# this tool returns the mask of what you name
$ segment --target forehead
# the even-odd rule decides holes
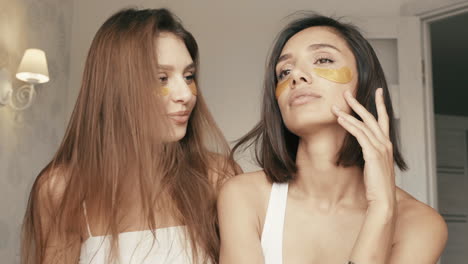
[[[298,50],[307,49],[310,45],[315,44],[329,44],[334,46],[341,51],[347,51],[351,52],[348,47],[346,42],[333,28],[324,26],[316,26],[314,27],[307,28],[297,33],[290,38],[286,43],[283,49],[281,54],[289,53]]]
[[[156,45],[158,61],[159,64],[180,64],[184,66],[193,62],[189,52],[185,44],[182,39],[175,35],[171,33],[161,32],[156,40]]]

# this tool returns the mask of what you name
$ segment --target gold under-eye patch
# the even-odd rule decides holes
[[[167,87],[161,87],[161,89],[159,93],[157,94],[164,96],[168,96],[170,92],[170,89]],[[192,94],[196,96],[197,94],[197,87],[195,83],[193,83],[189,85],[189,88]]]
[[[160,95],[165,96],[169,95],[170,90],[169,89],[168,87],[161,87]]]
[[[197,96],[197,87],[195,83],[196,82],[192,82],[189,86],[189,88],[194,96]]]
[[[286,79],[277,84],[276,90],[275,93],[277,100],[280,96],[286,89],[289,85],[289,79],[290,78]]]
[[[339,69],[334,69],[314,68],[313,70],[317,75],[333,82],[345,84],[345,83],[349,83],[352,79],[352,74],[351,70],[347,67],[343,67]]]

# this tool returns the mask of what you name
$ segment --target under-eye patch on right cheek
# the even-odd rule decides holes
[[[288,78],[284,80],[283,80],[277,84],[277,86],[275,92],[276,99],[278,99],[281,95],[286,89],[289,85],[289,78]]]
[[[165,96],[169,95],[170,90],[169,89],[168,87],[161,87],[160,95]]]
[[[154,91],[154,94],[160,96],[168,96],[170,92],[170,89],[167,87],[159,87],[158,89]]]

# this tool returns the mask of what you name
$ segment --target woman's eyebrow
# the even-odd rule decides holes
[[[276,64],[277,65],[281,62],[285,60],[287,60],[291,58],[293,56],[289,53],[288,53],[281,55],[278,59],[278,60]]]
[[[319,43],[317,44],[313,44],[308,47],[308,49],[315,50],[323,48],[330,48],[334,49],[339,52],[341,52],[338,48],[330,44],[323,43]]]
[[[166,65],[160,64],[158,66],[159,69],[169,71],[173,71],[175,70],[174,66],[170,65]],[[192,63],[188,65],[184,68],[184,72],[186,72],[186,71],[195,69],[195,63]]]
[[[161,70],[172,71],[174,70],[174,67],[170,65],[164,65],[160,64],[159,66],[158,64],[158,68]]]
[[[191,70],[194,70],[195,68],[195,63],[192,62],[192,63],[187,66],[184,68],[184,72]]]
[[[334,46],[330,44],[323,43],[320,43],[316,44],[311,44],[308,48],[308,49],[315,50],[323,48],[330,48],[335,50],[339,52],[341,52],[341,50]],[[276,62],[277,66],[280,62],[287,60],[292,57],[290,53],[287,53],[282,55],[278,58],[277,64]]]

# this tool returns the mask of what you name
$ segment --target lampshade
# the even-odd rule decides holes
[[[27,49],[22,59],[16,75],[16,78],[25,82],[32,83],[45,83],[49,81],[49,76],[46,57],[45,52],[41,50],[37,49]]]

